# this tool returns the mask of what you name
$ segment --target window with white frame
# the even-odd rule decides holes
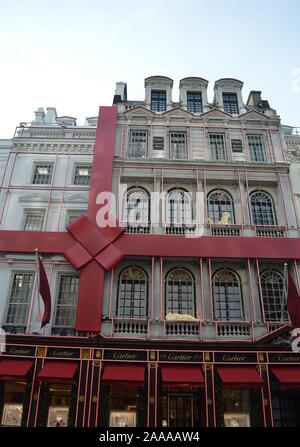
[[[139,130],[132,130],[130,133],[130,140],[127,153],[128,158],[142,158],[147,157],[148,152],[147,137],[147,131]]]
[[[284,303],[284,283],[283,276],[275,270],[267,270],[261,273],[260,277],[262,300],[264,311],[265,321],[273,322],[274,321],[288,321],[288,316],[286,306],[282,303]]]
[[[189,112],[196,113],[202,113],[203,109],[202,104],[202,96],[201,92],[192,92],[188,91],[187,94],[187,109]]]
[[[211,159],[217,161],[227,161],[228,157],[227,156],[227,152],[225,144],[225,136],[224,134],[220,134],[212,133],[213,134],[209,134],[209,139],[210,151]]]
[[[162,112],[166,111],[166,91],[164,90],[152,90],[151,93],[151,110],[155,112]]]
[[[129,225],[132,224],[138,224],[146,226],[150,224],[150,199],[149,194],[144,188],[136,187],[132,187],[127,190],[125,198],[123,205],[123,222]]]
[[[51,183],[53,168],[53,163],[48,163],[38,162],[34,164],[34,170],[32,182],[34,184],[49,184]]]
[[[221,190],[214,190],[208,195],[207,206],[208,216],[210,223],[219,224],[225,223],[230,224],[235,223],[234,212],[233,201],[229,193],[225,191]]]
[[[214,315],[216,320],[228,321],[231,320],[244,320],[244,314],[242,296],[240,280],[236,273],[227,269],[223,269],[218,271],[214,274],[212,283],[213,287],[214,309]]]
[[[59,279],[59,285],[56,305],[54,323],[54,327],[59,328],[73,328],[75,324],[75,320],[77,303],[79,286],[79,276],[75,274],[62,274]]]
[[[276,225],[276,218],[272,198],[266,193],[262,191],[254,191],[250,196],[250,201],[252,214],[253,224],[256,225]]]
[[[187,158],[186,143],[186,133],[184,132],[170,132],[170,153],[169,155],[171,159],[185,159]]]
[[[249,156],[251,161],[260,162],[265,162],[266,160],[266,156],[264,144],[262,135],[247,135],[248,141],[249,152]]]
[[[87,210],[85,209],[81,209],[77,210],[68,210],[66,216],[66,227],[70,225],[81,215],[84,214],[86,214]]]
[[[117,304],[117,318],[128,318],[147,319],[148,281],[147,275],[142,268],[131,266],[122,271],[119,278]]]
[[[31,299],[32,295],[33,284],[34,278],[34,273],[28,272],[19,272],[13,274],[12,282],[10,290],[8,306],[6,315],[5,324],[8,325],[21,326],[26,327]]]
[[[196,307],[195,292],[194,279],[192,274],[187,270],[179,268],[175,268],[169,272],[166,276],[165,283],[165,315],[170,314],[168,313],[181,315],[185,314],[190,315],[194,317],[196,316]]]
[[[192,204],[191,195],[186,191],[182,189],[174,189],[168,192],[166,203],[166,222],[168,225],[183,226],[186,224],[192,224]]]
[[[90,183],[91,174],[92,166],[87,164],[83,164],[81,165],[76,165],[75,167],[74,178],[74,182],[73,180],[74,185],[79,185],[88,186]]]
[[[26,231],[40,231],[42,230],[45,212],[40,210],[25,210],[24,229]]]
[[[223,108],[225,112],[232,114],[239,114],[239,110],[238,103],[237,94],[235,93],[224,93],[222,94],[223,98]]]

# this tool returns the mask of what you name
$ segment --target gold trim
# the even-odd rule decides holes
[[[99,360],[95,360],[94,359],[93,364],[95,368],[100,368],[101,366],[101,361]]]
[[[264,354],[263,353],[259,353],[258,356],[259,363],[260,362],[264,362],[265,360]]]
[[[155,397],[154,396],[150,396],[149,401],[150,404],[154,404],[155,402]]]
[[[212,371],[212,363],[208,363],[204,365],[204,366],[207,372],[208,371]]]
[[[205,352],[204,355],[204,361],[208,362],[211,361],[211,353],[209,352]]]
[[[44,347],[38,347],[37,350],[37,357],[41,358],[42,357],[46,357],[46,349],[48,348]]]
[[[97,403],[98,399],[98,397],[97,396],[93,396],[92,398],[92,402],[95,403]]]
[[[208,398],[207,400],[207,404],[210,405],[212,405],[213,402],[212,399]]]
[[[156,360],[156,352],[154,351],[150,351],[150,353],[149,360],[153,360],[152,361]]]
[[[102,357],[102,350],[98,350],[98,348],[95,352],[95,358],[97,359],[101,359]]]
[[[34,393],[33,398],[33,400],[38,400],[38,393]]]
[[[263,399],[263,404],[264,406],[268,406],[269,404],[269,400],[266,398]]]
[[[90,349],[81,349],[81,358],[84,359],[90,359],[91,355],[90,356],[91,352]]]
[[[150,368],[156,368],[157,364],[156,362],[149,362],[148,364]]]
[[[84,395],[80,395],[79,398],[79,402],[84,402],[85,398],[85,396]]]

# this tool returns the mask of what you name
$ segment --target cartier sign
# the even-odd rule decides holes
[[[229,352],[225,353],[216,353],[214,354],[215,358],[215,362],[220,363],[218,362],[237,363],[255,363],[257,362],[257,358],[256,354],[252,353],[240,353]]]
[[[296,353],[280,353],[274,354],[276,353],[272,353],[268,354],[268,359],[270,363],[300,363],[300,354]]]
[[[80,351],[79,349],[59,348],[48,348],[47,353],[47,357],[64,358],[80,358]]]
[[[203,362],[203,355],[202,353],[194,352],[178,352],[174,351],[170,352],[166,351],[162,351],[160,352],[159,353],[159,359],[160,361],[179,362]]]
[[[131,361],[147,361],[147,352],[145,351],[141,351],[109,350],[105,350],[104,353],[104,359],[107,360]]]
[[[6,345],[5,354],[6,355],[11,355],[20,356],[31,357],[35,356],[35,347],[33,346],[24,346],[10,345]]]

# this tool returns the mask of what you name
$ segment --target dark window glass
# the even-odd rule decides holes
[[[166,91],[154,90],[152,90],[151,93],[151,110],[155,112],[162,112],[166,111]]]
[[[288,320],[288,315],[286,310],[286,306],[282,305],[283,301],[284,287],[283,277],[277,272],[273,270],[269,270],[261,273],[261,289],[265,318],[266,321],[284,321]]]
[[[212,223],[217,224],[222,223],[222,219],[226,221],[229,225],[235,222],[233,204],[231,196],[227,192],[220,190],[217,191],[214,191],[209,194],[208,201],[208,217]]]
[[[202,113],[203,109],[202,104],[202,96],[201,92],[187,92],[187,109],[189,112],[196,113]]]
[[[276,225],[276,221],[273,204],[271,197],[265,192],[258,191],[251,194],[250,199],[252,212],[252,216],[254,225]]]
[[[244,314],[240,281],[237,275],[229,270],[224,269],[215,273],[213,277],[213,288],[214,306],[215,320],[244,320]]]
[[[135,267],[129,267],[120,274],[118,291],[117,310],[117,318],[128,318],[147,319],[148,281],[146,274],[142,269]]]
[[[194,292],[194,281],[193,277],[190,272],[182,269],[175,269],[168,273],[166,280],[166,288],[165,307],[165,311],[166,315],[170,313],[173,314],[187,314],[195,317],[196,315],[195,290]]]
[[[225,112],[232,114],[239,114],[238,104],[237,95],[236,93],[223,93],[223,107]]]

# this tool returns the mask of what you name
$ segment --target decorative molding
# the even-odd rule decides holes
[[[88,154],[92,155],[94,151],[94,143],[67,143],[59,142],[55,143],[33,142],[14,142],[13,149],[16,152],[39,153],[50,153],[74,154],[72,153]]]

